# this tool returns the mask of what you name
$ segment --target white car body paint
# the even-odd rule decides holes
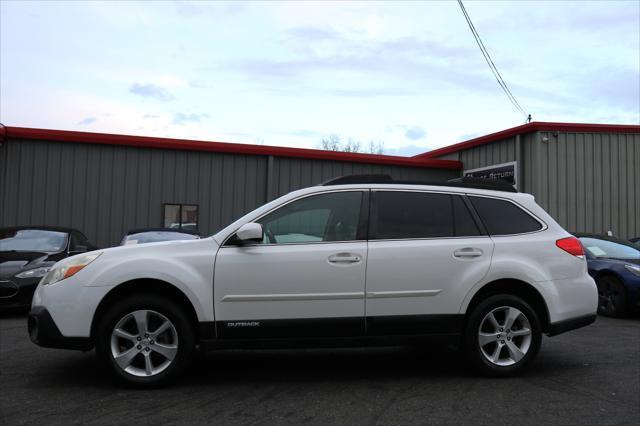
[[[340,317],[364,317],[364,293],[367,244],[363,241],[359,242],[304,244],[262,245],[243,247],[221,247],[216,260],[214,302],[218,320],[293,319]],[[341,265],[331,264],[328,259],[338,253],[352,253],[361,257],[360,261]]]
[[[569,236],[529,195],[469,188],[388,184],[368,184],[312,187],[290,193],[254,210],[208,238],[117,247],[102,250],[102,255],[75,275],[54,284],[37,287],[32,306],[46,307],[64,337],[89,337],[97,306],[110,291],[127,282],[144,279],[162,280],[183,292],[192,305],[200,322],[227,322],[230,327],[260,326],[259,320],[347,317],[448,314],[464,314],[473,296],[487,284],[502,279],[517,279],[534,287],[545,299],[551,323],[596,313],[597,293],[594,281],[588,276],[586,262],[555,247],[555,241]],[[293,200],[313,194],[347,190],[401,190],[473,195],[498,198],[511,201],[526,209],[544,224],[542,230],[522,235],[427,239],[389,240],[221,247],[240,227]],[[453,254],[463,249],[480,255],[471,258],[457,257]],[[329,261],[335,254],[353,258],[345,263]]]
[[[130,281],[142,279],[152,279],[166,282],[174,286],[184,293],[193,306],[199,321],[214,321],[212,302],[213,290],[212,284],[214,259],[219,246],[213,238],[204,238],[197,240],[184,240],[115,247],[103,250],[98,259],[71,277],[50,285],[39,285],[34,295],[32,306],[46,306],[63,335],[71,337],[84,337],[89,336],[94,313],[100,302],[113,288]],[[57,266],[63,265],[74,257],[70,257],[59,262]]]

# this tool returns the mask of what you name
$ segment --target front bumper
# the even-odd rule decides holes
[[[34,292],[39,282],[40,278],[21,280],[14,279],[12,280],[0,280],[0,309],[5,308],[28,308],[31,304]]]
[[[93,347],[93,343],[89,337],[67,337],[63,336],[47,309],[41,306],[37,306],[32,308],[28,316],[28,330],[30,338],[35,344],[43,347],[64,349],[89,350]]]

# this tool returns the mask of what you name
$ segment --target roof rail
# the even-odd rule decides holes
[[[356,184],[383,183],[395,183],[391,176],[384,174],[374,174],[368,175],[364,174],[362,175],[350,175],[333,178],[329,180],[319,184],[319,186],[341,185]]]
[[[351,175],[338,177],[327,181],[320,184],[320,186],[345,185],[354,184],[395,184],[418,185],[443,186],[482,189],[509,192],[518,192],[517,189],[508,182],[501,180],[483,178],[467,177],[456,178],[446,181],[431,182],[427,181],[414,181],[394,180],[391,176],[383,174],[377,175]]]

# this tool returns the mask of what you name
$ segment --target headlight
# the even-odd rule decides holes
[[[640,266],[637,265],[625,264],[625,268],[634,274],[638,276],[640,276]]]
[[[54,266],[44,278],[42,279],[41,284],[46,285],[52,284],[73,276],[88,265],[102,254],[101,252],[93,252],[86,254],[77,256],[62,266]]]
[[[49,270],[51,269],[51,265],[47,267],[41,267],[21,272],[21,273],[14,275],[18,278],[24,279],[29,278],[40,278],[46,275]]]

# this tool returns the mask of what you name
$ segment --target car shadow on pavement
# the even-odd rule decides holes
[[[236,380],[239,376],[256,381],[289,380],[314,381],[319,380],[349,380],[368,379],[373,376],[381,378],[394,378],[422,376],[447,376],[454,377],[470,373],[460,366],[465,364],[462,354],[454,350],[437,346],[431,347],[394,346],[390,347],[308,349],[286,350],[224,351],[206,353],[200,357],[195,367],[199,374],[191,379],[200,382],[206,382],[212,380],[223,382]]]
[[[375,379],[380,381],[424,379],[431,380],[455,380],[459,378],[481,378],[468,367],[463,354],[455,349],[437,346],[431,347],[396,346],[391,347],[261,350],[222,350],[198,354],[184,375],[174,386],[224,386],[241,382],[259,384],[290,382],[316,382],[333,381],[337,383]],[[120,383],[100,364],[94,351],[84,353],[55,351],[59,356],[53,357],[40,365],[43,370],[36,381],[30,382],[31,386],[62,387],[75,386],[86,388],[121,387]],[[526,370],[519,378],[531,374],[552,374],[557,370],[565,371],[572,366],[565,363],[548,362],[536,363],[535,368]]]

